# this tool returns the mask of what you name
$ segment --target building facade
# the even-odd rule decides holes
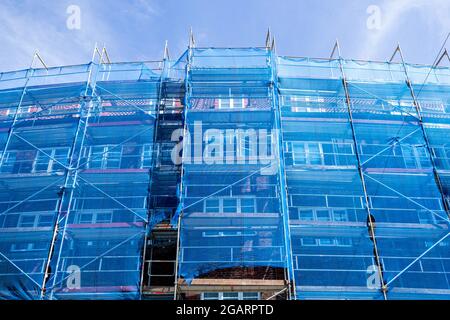
[[[450,232],[449,228],[450,148],[450,68],[415,65],[401,62],[374,62],[343,59],[316,59],[279,56],[269,48],[190,48],[177,60],[166,59],[154,62],[108,63],[94,60],[88,64],[0,73],[0,299],[403,299],[450,299]]]

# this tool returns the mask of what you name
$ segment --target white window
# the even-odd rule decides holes
[[[313,142],[292,142],[292,147],[293,161],[294,165],[324,165],[324,158],[323,149],[321,143]]]
[[[203,231],[202,236],[207,238],[224,237],[250,237],[255,236],[258,234],[254,231]]]
[[[33,172],[36,173],[45,173],[43,172],[49,173],[64,169],[64,165],[68,162],[69,148],[54,148],[52,149],[43,149],[38,151],[33,167]]]
[[[206,292],[201,294],[201,300],[260,300],[261,297],[259,292]]]
[[[219,98],[218,101],[218,108],[221,109],[242,109],[246,108],[247,102],[248,100],[244,98]]]
[[[428,159],[427,155],[428,155],[425,145],[415,146],[402,145],[401,147],[406,168],[421,168],[425,166],[426,168],[428,165]]]
[[[18,227],[23,228],[49,227],[53,225],[53,221],[54,215],[52,214],[38,213],[35,213],[31,214],[24,214],[20,215],[18,223]]]
[[[120,168],[121,157],[122,153],[122,148],[118,146],[91,146],[89,149],[88,167],[92,169],[107,169]]]
[[[321,209],[299,209],[298,212],[300,220],[307,221],[333,221],[340,222],[349,220],[348,214],[346,210],[341,210]]]
[[[256,198],[250,198],[246,197],[238,198],[222,197],[224,198],[209,198],[204,201],[204,212],[207,213],[256,213]]]

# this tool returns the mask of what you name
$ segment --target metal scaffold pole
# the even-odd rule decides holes
[[[96,53],[100,55],[100,64],[103,59],[99,52],[97,45],[95,45],[93,55],[90,63],[86,85],[80,106],[80,112],[75,135],[70,151],[68,164],[70,166],[66,169],[64,185],[61,188],[57,208],[57,214],[53,228],[53,233],[46,264],[45,273],[41,290],[41,299],[45,298],[47,288],[46,287],[51,275],[53,274],[53,283],[51,293],[49,299],[52,300],[54,296],[54,289],[62,252],[68,220],[69,213],[71,209],[71,205],[73,200],[74,189],[76,188],[78,172],[81,158],[80,154],[86,137],[86,132],[91,111],[91,105],[95,92],[96,79],[92,80],[93,74],[93,68],[96,68],[95,78],[97,75],[100,67],[94,63]],[[56,258],[57,260],[55,270],[51,271],[51,263],[56,246],[58,235],[61,235],[61,241],[58,254]],[[91,94],[87,100],[89,89],[91,87]],[[61,230],[61,222],[64,221],[64,224]],[[67,197],[67,204],[64,203]]]
[[[278,172],[280,184],[280,197],[281,211],[283,222],[286,260],[287,262],[287,281],[288,295],[290,299],[296,299],[296,288],[292,255],[292,242],[290,234],[289,211],[287,203],[288,195],[287,184],[287,180],[285,168],[285,158],[284,141],[282,131],[282,124],[281,105],[279,97],[278,78],[278,73],[275,49],[275,37],[272,40],[272,46],[268,48],[270,55],[270,65],[272,81],[271,86],[271,92],[273,103],[275,122],[275,127],[277,138],[278,167]],[[270,36],[270,28],[267,35]],[[266,40],[266,44],[271,42]],[[284,289],[280,293],[285,291]]]
[[[160,109],[162,102],[162,91],[163,83],[167,75],[168,53],[168,44],[166,40],[164,51],[164,56],[162,62],[162,68],[160,78],[158,91],[156,112],[154,126],[154,130],[152,139],[153,143],[153,155],[152,164],[151,168],[149,172],[149,178],[147,204],[148,216],[145,225],[146,232],[145,233],[143,250],[142,255],[142,262],[140,282],[139,290],[140,294],[140,298],[142,299],[143,295],[144,278],[145,268],[145,259],[147,252],[147,245],[148,237],[151,231],[151,226],[150,222],[152,221],[151,217],[152,211],[152,200],[151,190],[154,178],[154,172],[157,164],[160,153],[159,151],[155,156],[154,150],[158,135],[158,130],[160,119]]]
[[[352,109],[351,106],[351,100],[348,88],[348,83],[346,78],[339,43],[337,39],[330,57],[331,60],[337,51],[339,66],[341,73],[342,82],[344,89],[345,97],[351,130],[355,153],[358,165],[358,171],[361,181],[364,195],[365,205],[367,213],[367,222],[369,229],[369,237],[372,241],[374,246],[375,261],[381,285],[381,289],[384,299],[387,300],[387,293],[385,285],[385,281],[383,275],[382,263],[379,254],[375,232],[375,224],[370,208],[370,203],[367,191],[366,183],[360,155],[358,149],[358,141],[356,135],[356,131],[354,126]]]
[[[190,29],[189,42],[187,52],[187,59],[185,69],[185,87],[184,110],[184,114],[183,119],[184,123],[183,136],[183,150],[186,146],[186,139],[188,130],[187,125],[187,116],[190,102],[189,100],[190,92],[190,88],[189,77],[191,65],[193,49],[195,46],[195,41],[193,33],[192,28]],[[181,179],[179,189],[181,199],[180,203],[181,211],[178,218],[177,233],[176,257],[175,270],[174,296],[174,300],[178,300],[178,290],[179,264],[180,248],[181,238],[180,238],[182,218],[185,210],[184,206],[183,187],[183,178],[185,170],[184,165],[184,161],[182,161],[181,168]],[[182,160],[185,156],[185,152],[183,152]]]

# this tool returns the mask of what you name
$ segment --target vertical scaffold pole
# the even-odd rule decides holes
[[[370,208],[370,203],[368,195],[367,190],[363,169],[361,163],[361,158],[358,149],[358,144],[353,119],[353,115],[351,105],[351,101],[349,92],[348,87],[348,83],[346,78],[339,43],[337,39],[330,60],[332,59],[335,52],[337,49],[339,66],[343,85],[345,94],[345,98],[349,119],[350,127],[351,127],[353,143],[358,166],[358,171],[361,181],[364,195],[366,211],[367,211],[368,217],[367,221],[369,229],[369,236],[372,241],[374,246],[375,260],[379,278],[381,285],[381,289],[384,299],[387,300],[387,292],[386,283],[384,279],[383,274],[381,260],[379,256],[379,252],[376,240],[375,231],[375,223],[374,223]]]
[[[186,139],[188,130],[187,125],[187,117],[189,106],[190,87],[189,78],[190,71],[192,59],[193,49],[195,46],[195,41],[191,27],[188,48],[186,54],[187,54],[187,58],[185,69],[185,80],[184,78],[185,86],[184,108],[183,119],[184,123],[183,136],[183,150],[186,146]],[[179,267],[180,245],[181,240],[180,238],[182,218],[184,212],[183,179],[185,169],[184,166],[184,161],[182,161],[181,167],[181,171],[180,188],[179,186],[180,202],[181,212],[179,213],[177,231],[176,259],[175,266],[175,273],[174,296],[174,300],[177,300],[178,296],[178,287]],[[183,154],[182,159],[184,159],[185,153],[184,151]]]
[[[285,162],[284,141],[282,131],[282,127],[281,106],[279,97],[278,80],[277,58],[275,50],[275,40],[273,38],[271,47],[267,48],[270,55],[269,67],[271,70],[271,83],[272,105],[274,110],[275,126],[278,147],[277,150],[279,156],[278,161],[278,178],[280,182],[280,189],[281,213],[283,221],[285,249],[287,268],[287,281],[288,295],[290,299],[296,299],[296,289],[293,264],[292,251],[292,241],[290,233],[289,212],[287,202],[288,193],[287,186],[287,180],[285,168]]]
[[[61,189],[57,206],[57,214],[53,228],[53,234],[51,244],[49,249],[44,278],[41,290],[41,299],[44,299],[46,292],[46,285],[52,272],[50,269],[57,239],[60,232],[60,223],[64,220],[63,232],[61,236],[61,240],[55,268],[53,272],[53,281],[51,293],[49,299],[53,300],[55,282],[60,263],[67,225],[77,179],[78,171],[78,167],[80,164],[81,154],[81,150],[84,144],[87,131],[88,123],[91,111],[91,103],[96,94],[95,91],[96,80],[102,59],[100,55],[100,62],[97,66],[94,62],[96,53],[98,50],[97,45],[95,45],[93,56],[89,66],[88,75],[84,92],[83,100],[81,104],[79,118],[77,125],[77,129],[72,144],[68,161],[69,167],[66,171],[64,184]],[[93,68],[96,68],[95,74],[95,78],[93,81]],[[89,87],[92,89],[88,100]],[[67,204],[65,206],[65,198],[68,198]]]
[[[145,225],[146,232],[145,233],[143,250],[142,257],[142,261],[140,283],[139,289],[140,293],[140,299],[142,300],[143,296],[143,292],[145,267],[145,258],[147,251],[147,246],[148,236],[151,231],[150,229],[151,215],[151,210],[152,206],[151,199],[152,199],[151,190],[153,182],[155,168],[158,162],[159,154],[155,155],[154,149],[158,135],[158,131],[160,119],[160,109],[162,101],[162,89],[165,79],[167,75],[167,67],[168,53],[167,40],[164,51],[164,57],[162,63],[162,67],[159,84],[157,99],[157,103],[153,134],[152,141],[153,145],[152,150],[153,159],[152,157],[152,165],[149,172],[148,197],[147,195],[147,211],[148,209],[147,221]]]

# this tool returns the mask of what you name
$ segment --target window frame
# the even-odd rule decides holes
[[[252,214],[257,213],[257,198],[255,197],[216,197],[214,198],[209,198],[204,200],[203,203],[203,212],[206,213],[233,213]],[[236,211],[234,212],[225,212],[224,207],[224,202],[227,200],[236,200]],[[243,200],[252,200],[253,204],[253,212],[243,212],[242,209],[243,208],[242,203]],[[212,200],[219,201],[218,206],[218,211],[213,211],[213,212],[208,209],[207,202]],[[247,205],[243,207],[249,207]]]

